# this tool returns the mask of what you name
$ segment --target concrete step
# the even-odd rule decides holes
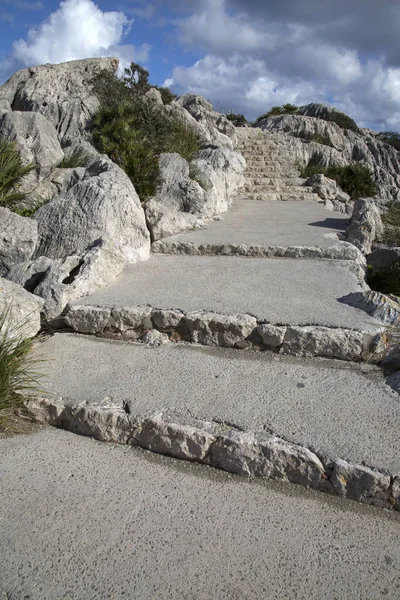
[[[293,177],[273,177],[266,175],[254,177],[245,174],[247,186],[252,185],[283,186],[281,185],[290,186],[301,186],[307,180],[297,176]]]
[[[395,395],[384,383],[380,371],[367,378],[357,366],[347,367],[337,362],[316,364],[308,360],[300,361],[266,353],[240,352],[233,350],[202,348],[170,343],[157,347],[112,342],[84,336],[57,334],[39,346],[38,355],[49,359],[43,385],[46,390],[46,400],[33,400],[27,404],[31,414],[49,420],[51,424],[105,441],[142,446],[151,451],[202,462],[240,474],[264,478],[277,478],[345,496],[348,488],[355,491],[353,498],[389,508],[393,506],[390,474],[394,476],[400,469],[400,440],[397,434],[400,423]],[[271,468],[264,472],[245,460],[252,447],[257,451],[259,446],[263,456],[270,456]],[[388,472],[371,471],[362,479],[359,465],[366,464]],[[76,377],[76,364],[80,365],[80,378]]]
[[[258,183],[248,182],[247,180],[243,188],[246,191],[252,193],[259,193],[265,191],[279,191],[283,193],[287,192],[292,193],[305,194],[313,194],[314,197],[318,195],[312,193],[310,189],[305,186],[285,184],[283,180],[276,179],[274,183],[268,183],[264,181]]]
[[[89,600],[125,598],[184,600],[279,598],[317,600],[342,600],[356,597],[366,599],[385,597],[392,600],[398,597],[398,569],[400,554],[398,539],[399,519],[375,509],[285,483],[267,482],[262,485],[191,462],[178,461],[130,447],[105,444],[48,426],[36,434],[15,436],[0,440],[2,460],[2,533],[0,544],[1,587],[4,598],[52,599],[65,597]],[[49,566],[57,564],[57,573]]]
[[[244,172],[245,177],[260,177],[260,176],[280,178],[282,177],[293,178],[299,178],[299,171],[295,169],[288,169],[282,170],[277,167],[273,167],[273,168],[265,166],[266,167],[259,166],[253,167],[251,166],[246,169],[245,174]]]

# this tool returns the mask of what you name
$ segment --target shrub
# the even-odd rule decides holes
[[[20,187],[23,177],[31,172],[36,167],[32,162],[25,166],[14,142],[0,138],[0,206],[7,206],[11,207],[17,202],[24,199],[27,193],[19,192]]]
[[[170,104],[173,100],[177,98],[178,96],[172,92],[169,88],[160,86],[152,86],[154,87],[159,91],[164,104]]]
[[[30,217],[34,214],[45,204],[51,201],[55,196],[47,195],[49,196],[40,196],[35,198],[33,206],[25,207],[13,207],[12,211],[20,216],[25,217]]]
[[[32,340],[23,338],[21,334],[26,321],[22,322],[15,328],[11,330],[10,323],[10,306],[0,314],[0,419],[1,417],[1,412],[11,408],[21,403],[23,393],[30,391],[38,392],[41,375],[34,370],[35,365],[44,361],[32,357],[31,353],[32,345]]]
[[[247,123],[247,120],[243,114],[228,113],[227,112],[225,116],[229,121],[234,122],[239,126],[244,124]]]
[[[320,117],[329,122],[333,122],[341,128],[350,130],[356,133],[360,133],[360,130],[354,120],[343,112],[337,110],[333,110],[326,113],[326,117]]]
[[[132,63],[130,70],[125,70],[124,81],[119,80],[110,73],[102,72],[92,82],[94,90],[100,101],[100,107],[92,121],[92,126],[94,141],[99,150],[109,155],[111,159],[124,169],[134,185],[142,203],[155,194],[159,172],[158,163],[159,154],[163,152],[176,152],[189,161],[200,148],[200,139],[196,131],[181,118],[174,119],[165,115],[162,107],[153,105],[142,98],[148,89],[148,72]]]
[[[309,140],[326,146],[333,147],[329,134],[325,133],[326,134],[315,134],[310,137]]]
[[[400,262],[398,262],[389,267],[375,270],[369,268],[367,272],[367,278],[369,286],[374,290],[378,291],[385,294],[392,294],[400,297]]]
[[[257,123],[271,116],[276,116],[286,114],[293,114],[297,113],[298,109],[297,105],[290,104],[286,104],[281,106],[274,106],[266,113],[260,116],[256,119],[256,123]]]
[[[387,131],[389,132],[384,132],[378,133],[377,138],[378,139],[384,143],[388,144],[400,152],[400,134],[396,132]]]
[[[306,178],[310,177],[316,174],[322,174],[336,181],[343,191],[350,195],[351,199],[356,199],[360,197],[374,197],[377,193],[377,187],[373,179],[372,173],[366,166],[359,164],[352,164],[345,166],[338,166],[332,165],[325,167],[310,163],[301,171],[301,177]]]
[[[382,239],[380,240],[389,246],[396,247],[400,247],[400,202],[394,202],[389,205],[388,212],[382,216],[382,221],[384,225],[384,233]]]
[[[61,162],[57,166],[60,168],[74,168],[85,167],[92,156],[86,152],[82,150],[75,150],[69,155],[64,157]]]

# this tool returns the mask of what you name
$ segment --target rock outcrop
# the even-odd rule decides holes
[[[160,180],[156,196],[148,201],[145,206],[147,221],[154,241],[191,229],[203,226],[207,220],[225,212],[232,202],[235,192],[244,182],[243,174],[245,167],[245,160],[240,154],[226,148],[206,148],[196,154],[191,164],[177,154],[162,154],[160,158]]]
[[[16,336],[24,338],[32,337],[36,335],[40,329],[41,325],[40,313],[43,305],[43,300],[31,294],[18,285],[3,278],[0,281],[0,314],[6,314],[5,326],[7,333],[12,336]]]
[[[380,141],[374,133],[368,130],[361,130],[357,133],[347,129],[343,129],[335,123],[324,120],[324,111],[330,108],[322,105],[308,105],[314,108],[311,112],[307,112],[307,106],[300,109],[299,114],[273,116],[260,122],[258,126],[265,131],[284,133],[288,135],[288,145],[297,153],[299,161],[306,165],[310,160],[315,164],[326,166],[332,164],[343,166],[354,162],[358,162],[368,167],[373,173],[378,189],[378,195],[387,202],[400,197],[400,166],[399,153],[392,147]]]
[[[38,241],[37,224],[34,220],[20,216],[4,207],[0,207],[0,276],[5,274],[13,265],[29,260],[33,255]]]
[[[347,241],[353,244],[362,251],[365,255],[370,253],[372,249],[372,245],[375,240],[380,238],[383,233],[383,226],[379,211],[373,199],[365,199],[361,198],[355,202],[353,212],[351,223],[347,231]]]
[[[60,141],[64,147],[76,142],[76,139],[83,135],[88,121],[98,107],[98,99],[93,93],[90,83],[94,75],[101,70],[106,70],[115,74],[118,67],[118,60],[114,58],[95,58],[67,62],[60,64],[47,64],[22,70],[14,74],[0,89],[0,101],[8,102],[13,111],[20,111],[38,113],[42,115],[55,127]]]
[[[38,225],[39,240],[35,255],[55,259],[78,254],[82,252],[97,240],[106,237],[115,241],[116,246],[127,262],[147,259],[150,251],[150,241],[143,210],[133,185],[125,173],[106,156],[92,158],[86,168],[84,177],[69,189],[65,194],[61,194],[38,210],[34,217]]]

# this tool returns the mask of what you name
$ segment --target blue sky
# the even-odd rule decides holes
[[[178,95],[190,90],[203,95],[219,110],[241,112],[251,119],[268,110],[270,106],[289,102],[301,105],[311,102],[323,102],[333,104],[353,117],[361,125],[377,130],[400,130],[400,0],[314,0],[158,0],[122,0],[115,3],[105,0],[65,0],[61,2],[38,0],[0,0],[0,82],[17,70],[31,65],[98,56],[117,56],[124,65],[133,60],[146,66],[150,72],[150,80],[156,84],[168,83]]]

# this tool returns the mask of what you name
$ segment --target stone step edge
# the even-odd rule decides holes
[[[155,254],[183,255],[202,256],[234,256],[260,258],[288,258],[319,259],[352,261],[364,267],[366,263],[365,258],[359,249],[349,242],[341,241],[328,247],[308,246],[272,246],[249,244],[232,244],[204,243],[198,244],[188,241],[171,241],[167,239],[163,239],[152,243],[151,252]]]
[[[131,413],[129,402],[121,402],[120,406],[105,402],[95,405],[89,405],[84,402],[76,404],[62,398],[52,399],[41,397],[33,397],[25,400],[24,416],[41,423],[45,423],[102,441],[125,445],[137,446],[156,453],[184,460],[193,461],[245,477],[284,481],[381,508],[400,510],[400,476],[392,474],[387,470],[352,463],[342,459],[319,456],[306,447],[291,443],[267,430],[245,431],[227,423],[197,419],[189,414],[162,410],[149,415],[137,416]]]
[[[375,331],[364,332],[345,328],[338,328],[316,325],[291,325],[273,324],[248,314],[228,315],[204,311],[186,312],[176,309],[159,309],[146,305],[115,307],[109,307],[89,305],[68,305],[64,317],[65,323],[76,332],[114,339],[133,341],[142,340],[152,344],[175,342],[186,342],[217,347],[234,348],[239,349],[269,350],[282,355],[312,358],[316,357],[337,359],[346,361],[357,362],[367,361],[376,363],[383,359],[387,348],[387,342],[383,326],[377,326]]]

